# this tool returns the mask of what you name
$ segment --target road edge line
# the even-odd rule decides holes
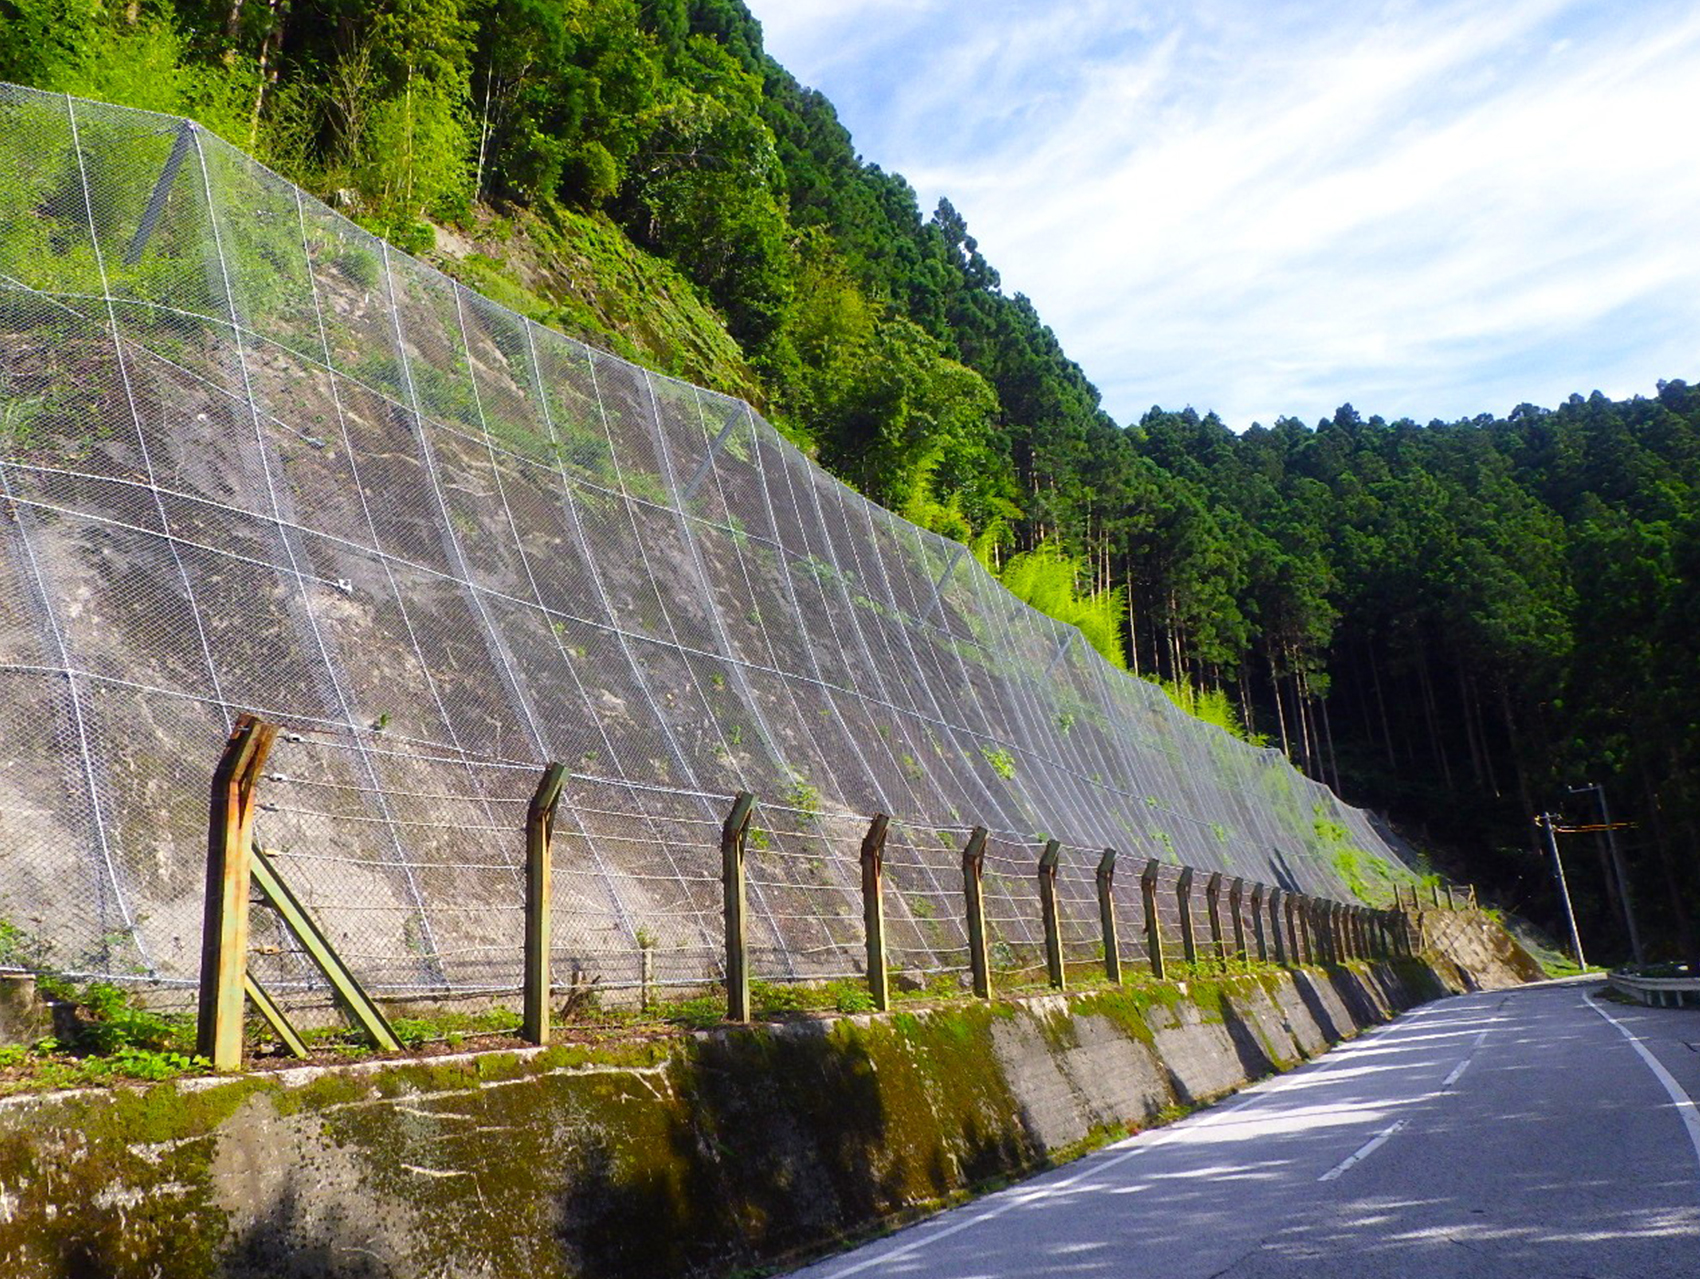
[[[1624,1036],[1642,1059],[1673,1101],[1693,1147],[1697,1163],[1700,1163],[1700,1108],[1657,1058],[1630,1029],[1600,1006],[1591,994],[1583,994],[1584,1002]]]

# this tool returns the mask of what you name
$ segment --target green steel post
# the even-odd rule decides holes
[[[308,1049],[280,1007],[251,971],[244,976],[246,994],[292,1056],[302,1060],[309,1056]]]
[[[1243,918],[1244,898],[1244,882],[1242,877],[1236,877],[1230,882],[1229,895],[1230,914],[1232,918],[1234,954],[1237,960],[1243,964],[1248,958]]]
[[[1220,897],[1223,877],[1220,872],[1214,872],[1208,878],[1205,891],[1207,906],[1207,919],[1211,935],[1211,941],[1218,963],[1225,967],[1227,962],[1227,949],[1220,914]]]
[[[890,818],[881,812],[873,817],[861,847],[862,889],[863,896],[867,981],[874,1007],[881,1011],[889,1010],[889,986],[885,944],[885,932],[882,889],[883,869],[883,854]]]
[[[1164,979],[1166,974],[1161,927],[1157,905],[1157,893],[1160,862],[1155,859],[1149,859],[1141,876],[1142,903],[1144,911],[1149,963],[1154,977]]]
[[[973,992],[983,1000],[991,997],[989,961],[984,915],[983,874],[985,848],[989,833],[985,827],[974,827],[962,854],[966,921]]]
[[[746,861],[746,847],[755,797],[746,791],[737,795],[723,826],[721,847],[722,851],[723,910],[728,1020],[747,1023],[750,1017],[750,990],[747,952]]]
[[[1269,959],[1269,950],[1266,932],[1265,901],[1265,887],[1260,883],[1254,883],[1250,894],[1249,903],[1258,963],[1267,963]]]
[[[552,933],[552,834],[558,803],[568,773],[564,764],[553,762],[547,765],[528,807],[526,821],[526,865],[522,1018],[521,1036],[533,1044],[545,1045],[550,1039],[551,945]]]
[[[1047,840],[1039,860],[1037,874],[1045,940],[1048,978],[1051,986],[1059,991],[1065,987],[1065,973],[1062,953],[1056,883],[1060,853],[1059,840]]]
[[[1105,848],[1096,871],[1096,879],[1106,979],[1119,985],[1122,980],[1118,931],[1113,895],[1113,882],[1117,851],[1112,848]]]
[[[251,868],[253,880],[284,924],[301,944],[304,951],[326,979],[344,1010],[359,1023],[375,1047],[382,1051],[400,1051],[400,1041],[384,1014],[366,992],[277,870],[271,856],[256,846],[251,849]]]
[[[238,716],[212,778],[197,1025],[197,1054],[210,1060],[217,1071],[239,1070],[242,1064],[251,878],[252,828],[258,781],[277,729],[249,714]]]
[[[1192,912],[1192,889],[1194,873],[1191,867],[1184,867],[1178,879],[1176,893],[1182,944],[1183,958],[1188,964],[1197,965],[1196,943]]]

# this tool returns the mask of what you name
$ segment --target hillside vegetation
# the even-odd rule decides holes
[[[972,544],[1028,600],[1081,626],[1101,651],[1228,724],[1239,719],[1354,800],[1377,805],[1472,854],[1457,872],[1501,885],[1515,903],[1546,900],[1545,873],[1528,815],[1561,799],[1565,783],[1601,781],[1636,827],[1623,838],[1643,911],[1665,947],[1695,946],[1689,914],[1700,895],[1700,696],[1693,677],[1700,654],[1700,393],[1672,380],[1650,399],[1587,397],[1454,423],[1386,422],[1346,407],[1314,426],[1285,417],[1236,437],[1213,414],[1153,409],[1136,423],[1116,424],[1025,296],[1006,294],[959,213],[944,201],[925,217],[905,179],[859,157],[829,103],[763,54],[759,28],[738,0],[247,0],[109,5],[93,0],[0,0],[0,78],[193,116],[407,249],[425,254],[509,306],[657,368],[748,398],[841,478],[912,520]],[[1594,936],[1615,926],[1596,867],[1575,883]]]

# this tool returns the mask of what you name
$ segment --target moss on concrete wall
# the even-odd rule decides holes
[[[1085,1150],[1287,1065],[1440,990],[1433,969],[1408,964],[1260,974],[922,1011],[788,1022],[639,1045],[485,1054],[30,1098],[0,1102],[0,1274],[12,1276],[178,1276],[677,1275],[720,1272],[808,1252]]]

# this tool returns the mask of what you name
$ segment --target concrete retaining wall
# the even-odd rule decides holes
[[[800,1021],[598,1049],[577,1047],[277,1073],[0,1101],[0,1273],[9,1276],[461,1276],[672,1275],[721,1272],[810,1251],[1077,1153],[1286,1066],[1444,989],[1433,968],[1411,964],[1276,973],[910,1012]]]

